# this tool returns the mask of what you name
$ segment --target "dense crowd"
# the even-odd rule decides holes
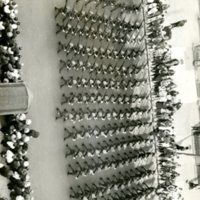
[[[160,0],[153,0],[148,2],[147,5],[148,12],[147,23],[148,41],[149,47],[149,52],[151,52],[152,72],[152,79],[154,86],[155,109],[156,123],[156,128],[155,133],[157,138],[158,144],[158,148],[159,156],[158,160],[159,164],[159,181],[157,193],[159,194],[160,198],[164,200],[171,199],[175,199],[175,192],[178,196],[178,199],[182,199],[180,193],[181,189],[176,184],[176,177],[180,175],[177,172],[177,168],[179,165],[177,161],[178,156],[177,151],[187,150],[188,148],[176,144],[174,131],[173,116],[176,111],[180,108],[182,104],[178,98],[178,92],[176,88],[176,84],[174,83],[173,76],[175,72],[174,68],[179,64],[178,60],[172,57],[171,52],[171,47],[168,43],[168,41],[172,36],[172,29],[178,27],[182,27],[186,22],[186,20],[182,20],[171,24],[167,26],[164,26],[165,16],[166,18],[167,5]]]
[[[13,82],[20,81],[21,79],[20,72],[21,74],[21,68],[23,64],[20,61],[20,50],[21,48],[17,45],[15,40],[17,35],[18,33],[19,35],[18,27],[20,23],[19,22],[17,17],[16,16],[18,12],[17,5],[14,1],[10,0],[1,0],[0,3],[0,14],[1,12],[0,21],[0,53],[1,51],[0,58],[0,68],[1,82]]]
[[[19,114],[17,115],[11,115],[5,117],[6,123],[1,130],[4,135],[3,139],[1,143],[5,149],[1,152],[1,156],[5,159],[5,164],[0,164],[0,173],[9,179],[8,188],[10,191],[10,195],[11,199],[21,200],[30,199],[30,195],[32,192],[30,178],[28,174],[29,166],[29,160],[27,156],[28,147],[28,143],[32,137],[37,138],[40,134],[34,130],[30,130],[29,126],[31,125],[31,120],[27,118],[25,114]]]
[[[4,119],[1,125],[1,130],[2,138],[1,144],[3,147],[1,154],[3,161],[0,165],[0,174],[5,177],[9,180],[8,184],[8,188],[10,192],[10,200],[28,200],[33,199],[30,178],[28,174],[29,166],[29,160],[27,156],[28,146],[29,139],[33,137],[36,138],[40,134],[34,130],[31,130],[29,126],[31,125],[31,120],[27,118],[26,114],[22,113],[22,114],[4,116]],[[0,83],[13,83],[17,82],[22,81],[21,76],[21,68],[23,65],[20,60],[21,57],[20,52],[21,48],[17,45],[16,38],[19,33],[18,28],[20,24],[16,16],[18,12],[17,5],[13,0],[0,0]]]

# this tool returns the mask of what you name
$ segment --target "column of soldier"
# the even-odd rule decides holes
[[[28,147],[28,143],[31,137],[38,137],[38,132],[30,129],[31,120],[26,118],[26,114],[20,114],[16,115],[12,115],[4,116],[4,123],[2,124],[1,131],[3,138],[1,142],[2,146],[2,150],[1,155],[3,159],[3,163],[0,163],[0,174],[8,179],[8,188],[10,192],[10,200],[18,200],[33,199],[31,185],[30,181],[30,177],[28,173],[29,167],[29,160],[27,155]],[[20,47],[17,45],[16,38],[19,33],[18,29],[19,23],[17,16],[18,11],[16,3],[12,0],[0,0],[0,67],[0,82],[8,83],[21,81],[20,71],[23,64],[21,62]]]
[[[177,151],[176,147],[173,123],[173,116],[175,112],[179,109],[181,105],[180,101],[177,101],[177,97],[178,93],[176,89],[176,85],[173,81],[174,67],[179,64],[178,59],[172,59],[170,49],[171,48],[168,44],[168,41],[171,37],[171,32],[172,28],[177,27],[183,26],[186,21],[185,20],[179,21],[168,26],[164,27],[163,23],[165,18],[165,13],[169,5],[163,4],[161,0],[155,0],[147,2],[148,8],[147,7],[148,17],[148,43],[151,51],[154,52],[152,58],[152,79],[154,83],[154,91],[156,106],[157,128],[156,133],[158,141],[159,159],[159,186],[157,192],[162,200],[172,199],[176,192],[178,196],[178,199],[183,199],[179,193],[180,189],[175,183],[176,178],[179,174],[177,173],[176,169],[179,165],[177,161]]]
[[[155,191],[154,180],[155,182],[155,173],[154,158],[155,152],[152,131],[151,107],[149,97],[148,75],[147,70],[143,30],[143,18],[141,18],[142,2],[138,1],[131,4],[121,2],[101,0],[94,1],[90,0],[76,0],[73,5],[71,1],[66,3],[65,7],[55,8],[56,12],[55,17],[57,21],[56,28],[60,38],[58,45],[58,52],[62,58],[60,61],[60,69],[61,79],[60,86],[62,93],[61,106],[56,109],[56,119],[64,121],[65,126],[66,155],[69,163],[67,168],[67,174],[73,176],[78,180],[70,189],[70,198],[85,200],[90,199],[120,200],[125,199],[146,199],[151,198]],[[125,13],[132,18],[127,20]]]

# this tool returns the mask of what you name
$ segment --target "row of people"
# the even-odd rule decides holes
[[[128,149],[133,149],[137,148],[138,145],[142,146],[146,146],[153,145],[153,139],[150,139],[149,135],[144,134],[144,135],[137,136],[133,136],[129,135],[130,136],[117,137],[107,140],[103,140],[99,142],[96,143],[96,145],[90,143],[84,144],[86,143],[81,143],[79,146],[77,145],[76,144],[70,147],[67,143],[66,148],[66,157],[71,156],[73,156],[73,158],[80,157],[85,158],[86,156],[90,156],[92,157],[96,155],[103,154],[107,154],[111,152],[115,152]]]
[[[70,110],[65,109],[61,110],[58,107],[57,110],[56,115],[56,119],[62,119],[65,121],[69,121],[67,120],[74,122],[76,121],[89,120],[131,120],[135,121],[140,120],[143,122],[148,121],[150,121],[152,113],[150,109],[140,110],[142,109],[133,108],[127,109],[129,108],[124,109],[120,109],[118,112],[116,109],[109,109],[103,110],[102,108],[98,109],[90,109],[88,106],[85,111],[81,108],[80,107],[77,111],[73,108]]]
[[[118,16],[113,17],[113,13],[115,13],[111,10],[109,15],[105,17],[105,13],[106,9],[103,9],[103,14],[101,15],[98,14],[98,9],[95,9],[95,11],[92,11],[89,7],[89,11],[87,12],[85,12],[85,8],[87,8],[83,5],[80,10],[77,10],[76,6],[78,5],[75,2],[72,8],[68,7],[68,5],[59,8],[55,7],[55,17],[56,19],[59,18],[61,19],[63,23],[67,21],[68,22],[73,20],[84,21],[84,22],[101,23],[105,24],[109,23],[111,27],[116,27],[117,25],[119,29],[120,28],[118,25],[124,26],[126,28],[132,27],[132,23],[128,22],[126,22],[122,17],[121,19],[121,14],[119,11]],[[141,0],[140,4],[137,5],[137,9],[133,9],[133,7],[129,6],[132,10],[132,14],[139,14],[138,9],[140,10],[141,10],[143,2]]]
[[[111,75],[115,77],[122,77],[126,78],[130,77],[134,77],[137,79],[141,79],[146,76],[147,72],[146,67],[147,69],[147,65],[146,63],[136,64],[132,64],[127,66],[124,61],[122,64],[116,63],[115,65],[111,64],[108,64],[108,65],[102,62],[100,65],[99,63],[92,61],[94,62],[89,62],[89,57],[87,60],[83,62],[82,60],[74,60],[68,59],[67,61],[61,60],[60,61],[60,67],[59,71],[60,73],[64,70],[68,71],[68,72],[72,70],[76,71],[89,72],[90,74],[95,73],[93,74]]]
[[[128,121],[124,123],[125,122],[111,124],[109,123],[105,125],[100,126],[96,125],[94,127],[81,125],[79,129],[74,126],[72,126],[71,130],[64,128],[65,134],[64,140],[69,139],[75,140],[78,139],[90,138],[95,137],[97,138],[101,136],[106,138],[112,136],[116,136],[122,134],[122,135],[131,134],[133,138],[134,136],[138,141],[142,141],[144,139],[143,136],[147,135],[152,134],[153,130],[152,128],[153,126],[151,123],[147,122],[142,122],[139,120],[137,121]]]
[[[124,60],[132,60],[135,58],[142,56],[143,54],[146,50],[146,48],[142,47],[127,49],[124,50],[120,49],[113,49],[113,47],[109,47],[109,46],[105,48],[101,47],[94,47],[92,43],[92,45],[77,43],[79,44],[75,44],[72,42],[68,42],[67,44],[61,43],[63,42],[58,42],[58,51],[56,52],[60,53],[62,50],[66,56],[73,53],[75,57],[76,55],[83,56],[87,56],[85,57],[91,56],[95,58],[106,59],[119,60],[123,59]]]
[[[68,105],[81,104],[87,104],[91,103],[103,104],[101,103],[107,104],[112,103],[110,104],[115,104],[122,105],[131,104],[131,106],[137,108],[141,108],[141,109],[150,107],[149,102],[149,98],[147,97],[142,96],[140,97],[136,95],[135,96],[130,94],[131,95],[123,94],[125,95],[117,94],[119,95],[111,94],[111,95],[99,93],[74,93],[72,92],[68,95],[67,95],[63,93],[62,96],[61,105],[68,104]]]
[[[109,192],[107,195],[103,195],[101,192],[98,194],[93,193],[90,195],[87,194],[88,185],[84,185],[84,187],[77,186],[78,189],[76,190],[72,188],[70,188],[71,192],[70,197],[82,200],[88,200],[92,198],[90,197],[91,195],[93,199],[98,197],[103,200],[119,200],[126,199],[130,200],[137,199],[147,199],[151,197],[153,192],[154,193],[155,193],[155,189],[153,186],[147,185],[144,181],[143,183],[135,185],[135,184],[127,186],[122,189],[114,190],[112,194],[109,190]],[[94,186],[92,187],[89,186],[89,190],[92,189],[95,193],[96,187],[96,185],[92,185]]]
[[[136,79],[130,80],[132,79],[124,80],[118,80],[111,78],[92,78],[77,77],[71,76],[67,78],[66,78],[63,76],[61,76],[60,81],[61,79],[60,88],[66,87],[73,88],[71,87],[82,88],[90,88],[103,89],[122,90],[133,90],[139,87],[148,82],[148,79],[146,78],[145,77],[139,80],[134,80]]]
[[[176,86],[173,80],[173,76],[175,72],[173,68],[180,63],[176,59],[172,59],[170,50],[171,46],[168,45],[168,41],[171,37],[171,32],[172,28],[176,26],[175,24],[164,27],[165,13],[168,6],[164,5],[161,0],[157,0],[153,2],[149,1],[148,6],[148,35],[148,39],[150,51],[157,52],[152,54],[152,79],[154,83],[155,109],[156,125],[156,137],[158,142],[157,147],[159,155],[158,160],[159,180],[158,184],[157,193],[162,200],[173,199],[174,193],[178,193],[178,187],[176,184],[176,179],[179,175],[177,172],[177,166],[176,160],[178,147],[175,142],[174,127],[173,114],[181,107],[181,102],[177,101],[177,97],[178,93],[176,89]],[[181,195],[178,195],[178,198],[181,198]]]
[[[99,156],[82,158],[68,164],[68,175],[72,175],[76,177],[90,175],[95,175],[96,172],[100,172],[103,170],[114,169],[127,167],[131,165],[132,163],[137,162],[142,160],[151,159],[155,156],[155,152],[152,147],[153,146],[150,146],[145,149],[141,147],[140,149],[130,150],[129,151],[117,152],[107,155],[103,156],[101,155]]]

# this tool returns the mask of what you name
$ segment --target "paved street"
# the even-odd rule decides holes
[[[30,161],[30,172],[33,189],[36,191],[34,195],[36,200],[64,200],[68,194],[67,189],[69,185],[66,173],[66,162],[63,155],[64,149],[62,129],[62,126],[51,117],[55,115],[55,105],[59,105],[58,68],[58,57],[56,52],[57,46],[57,39],[55,35],[54,6],[62,3],[62,0],[56,0],[50,1],[46,0],[38,1],[33,1],[17,0],[19,7],[19,18],[21,22],[21,33],[19,42],[23,48],[22,53],[25,66],[23,70],[24,74],[23,76],[34,95],[33,102],[30,109],[30,116],[33,121],[33,127],[41,132],[40,139],[31,141],[29,153]],[[198,4],[197,0],[178,0],[170,2],[171,7],[169,12],[168,23],[184,19],[188,21],[185,27],[173,31],[173,37],[171,42],[173,46],[174,56],[185,61],[184,63],[176,68],[175,80],[177,84],[181,99],[183,103],[183,107],[178,111],[175,117],[175,131],[178,137],[178,141],[181,140],[191,134],[191,126],[195,125],[199,120],[198,108],[196,103],[197,99],[195,83],[195,75],[192,63],[192,46],[199,43],[199,28],[197,18],[199,14]],[[195,200],[199,199],[200,191],[189,191],[185,181],[196,177],[195,161],[193,157],[180,156],[180,162],[182,165],[179,172],[181,176],[177,181],[183,189],[183,195],[186,200]],[[181,144],[186,145],[193,145],[193,142],[190,137]]]
[[[25,64],[24,71],[24,78],[34,94],[34,98],[30,110],[30,116],[33,121],[33,127],[41,132],[39,139],[31,142],[30,149],[30,173],[32,182],[33,190],[35,190],[35,199],[40,200],[64,200],[68,195],[69,182],[70,178],[66,174],[66,160],[64,157],[65,148],[63,141],[63,125],[62,125],[54,120],[55,112],[55,107],[60,104],[60,99],[58,98],[60,95],[59,90],[58,65],[59,58],[56,52],[57,50],[57,38],[55,34],[54,6],[59,6],[59,2],[55,0],[50,2],[48,0],[44,0],[40,2],[22,0],[18,2],[20,10],[21,31],[21,35],[18,42],[23,46],[22,56]]]

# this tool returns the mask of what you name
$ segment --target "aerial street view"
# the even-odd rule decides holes
[[[178,0],[174,1],[160,0],[45,0],[38,1],[13,0],[0,0],[0,159],[0,200],[141,200],[199,200],[200,192],[200,120],[199,115],[200,107],[200,63],[199,0]]]

